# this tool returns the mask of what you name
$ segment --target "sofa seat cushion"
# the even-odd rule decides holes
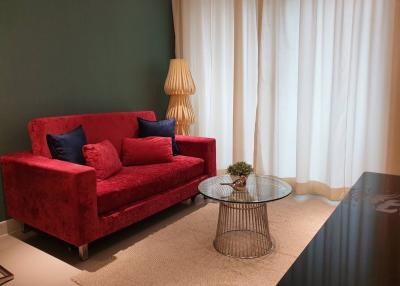
[[[204,173],[204,160],[198,158],[178,155],[174,157],[172,161],[167,163],[123,167],[121,171],[105,180],[97,182],[97,198],[98,212],[101,214],[117,209],[123,206],[146,198],[178,186],[198,177]]]

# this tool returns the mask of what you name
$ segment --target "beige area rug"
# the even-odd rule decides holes
[[[316,197],[301,202],[291,195],[284,199],[269,203],[268,210],[271,234],[275,242],[275,250],[270,254],[258,259],[235,259],[224,256],[215,251],[212,244],[216,229],[218,210],[218,203],[209,203],[192,213],[156,232],[126,249],[119,252],[113,262],[94,272],[84,271],[71,279],[82,286],[103,285],[204,285],[275,285],[281,278],[329,216],[335,210],[333,206]]]

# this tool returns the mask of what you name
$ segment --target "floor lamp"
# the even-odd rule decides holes
[[[190,126],[195,120],[195,116],[189,98],[189,96],[195,93],[195,85],[187,63],[184,59],[171,59],[167,76],[164,87],[165,93],[170,96],[169,104],[167,109],[166,118],[169,119],[175,118],[176,122],[176,134],[184,135],[188,135]]]

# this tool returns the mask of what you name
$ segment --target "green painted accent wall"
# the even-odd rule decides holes
[[[167,106],[168,98],[163,91],[163,84],[167,73],[169,60],[173,55],[173,27],[171,1],[165,0],[66,0],[62,1],[46,0],[0,0],[0,154],[29,149],[30,144],[27,132],[27,123],[32,118],[44,116],[98,112],[144,110],[155,110],[159,118],[163,116]],[[0,221],[6,219],[3,193],[0,188]]]

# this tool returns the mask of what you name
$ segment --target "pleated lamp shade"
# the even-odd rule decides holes
[[[165,83],[164,88],[165,93],[169,95],[191,95],[195,93],[196,88],[187,63],[184,59],[171,59],[170,62],[169,69]]]

